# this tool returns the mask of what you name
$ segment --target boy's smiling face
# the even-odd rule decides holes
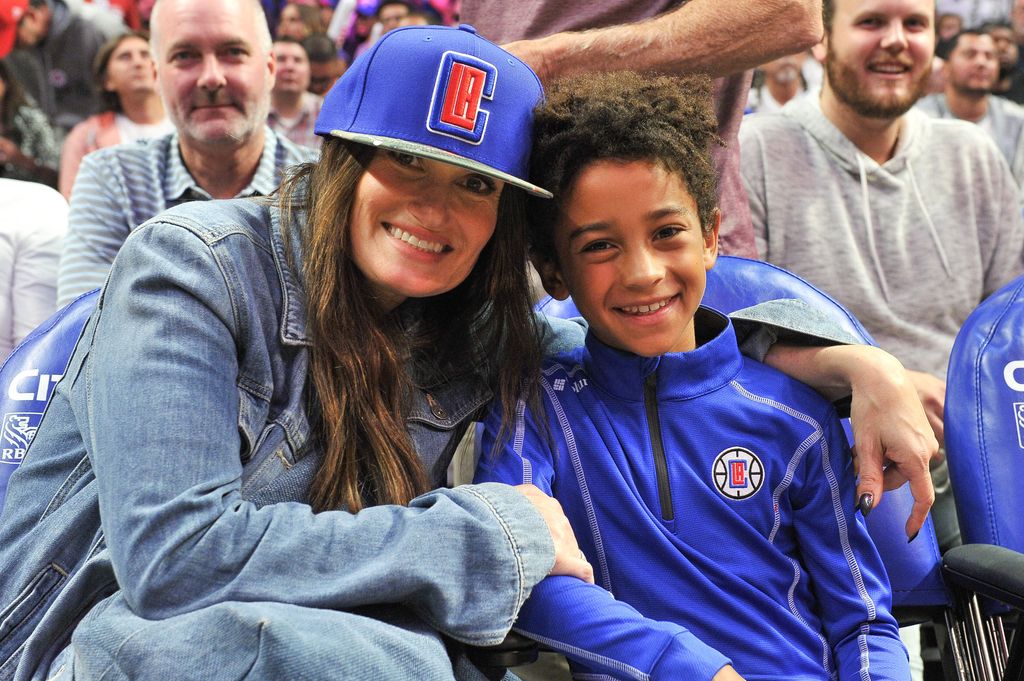
[[[563,212],[553,237],[558,263],[536,262],[546,289],[555,298],[563,299],[569,295],[596,335],[604,344],[647,357],[695,349],[693,317],[705,291],[706,274],[716,260],[719,216],[716,210],[714,228],[706,233],[701,229],[697,206],[682,177],[659,164],[646,161],[623,162],[603,160],[586,165],[562,204]]]

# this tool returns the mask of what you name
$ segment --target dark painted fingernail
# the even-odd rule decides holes
[[[908,540],[908,544],[912,542],[918,537],[919,533],[919,532],[920,531],[916,532],[911,536],[910,536]]]
[[[870,493],[864,493],[859,497],[858,507],[864,517],[867,517],[873,506],[873,495]]]

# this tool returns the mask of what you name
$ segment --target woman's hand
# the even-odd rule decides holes
[[[743,677],[738,674],[732,666],[728,665],[717,672],[711,681],[744,681]]]
[[[851,418],[859,463],[857,497],[863,509],[868,510],[879,503],[884,489],[895,489],[909,480],[914,503],[905,527],[907,536],[913,538],[920,529],[934,500],[934,494],[929,471],[929,461],[938,454],[938,444],[912,377],[895,357],[876,347],[863,345],[816,347],[798,347],[775,344],[766,357],[766,363],[815,388],[831,400],[852,393]]]
[[[929,462],[938,455],[938,443],[912,377],[895,358],[879,349],[864,346],[864,350],[874,350],[862,359],[856,371],[850,375],[853,398],[851,406],[851,419],[859,462],[858,501],[869,495],[873,503],[868,505],[868,510],[880,500],[883,489],[892,490],[909,481],[914,503],[905,528],[908,537],[914,538],[923,524],[934,499],[934,490],[931,483]]]
[[[558,501],[547,495],[533,484],[516,485],[517,490],[527,498],[541,515],[548,527],[555,549],[555,561],[549,575],[563,575],[574,576],[589,583],[594,583],[593,569],[579,548],[571,526]]]

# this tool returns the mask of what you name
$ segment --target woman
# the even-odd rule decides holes
[[[147,138],[158,137],[173,132],[173,126],[166,116],[156,85],[155,71],[147,37],[140,32],[125,32],[111,39],[100,48],[93,62],[93,85],[102,93],[103,111],[79,123],[70,131],[63,145],[60,169],[59,190],[69,200],[79,165],[85,155],[100,148]]]
[[[324,26],[321,22],[319,10],[313,5],[290,2],[282,8],[275,35],[277,37],[291,37],[299,41],[311,35],[324,32]]]
[[[0,602],[20,625],[0,637],[0,665],[17,654],[25,678],[149,678],[216,679],[482,679],[463,647],[500,642],[532,586],[549,573],[594,578],[558,506],[531,486],[485,485],[438,489],[466,422],[496,393],[510,418],[522,385],[538,370],[538,337],[528,305],[522,217],[523,191],[548,194],[525,180],[533,106],[542,94],[538,79],[522,62],[475,35],[471,28],[415,27],[389,32],[329,92],[316,131],[325,136],[320,162],[303,167],[272,200],[182,204],[133,233],[119,253],[94,314],[46,412],[31,450],[11,482],[0,531]],[[38,499],[52,500],[41,514]]]
[[[56,188],[59,147],[53,131],[43,112],[32,104],[4,61],[0,59],[0,177],[43,183]]]

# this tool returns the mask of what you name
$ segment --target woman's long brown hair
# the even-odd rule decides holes
[[[506,186],[500,198],[496,231],[466,281],[448,293],[407,303],[391,313],[382,313],[367,282],[350,257],[349,221],[358,181],[375,150],[330,138],[324,141],[319,163],[303,165],[282,187],[279,198],[285,235],[300,227],[308,330],[312,345],[309,363],[316,408],[312,410],[314,428],[322,444],[323,458],[308,499],[315,511],[343,508],[353,512],[374,504],[404,504],[430,488],[420,460],[405,427],[410,393],[462,377],[489,382],[502,402],[505,423],[511,423],[517,399],[525,388],[531,395],[540,355],[536,326],[531,311],[526,272],[524,198],[519,191]],[[305,224],[299,226],[295,209],[306,210]]]

